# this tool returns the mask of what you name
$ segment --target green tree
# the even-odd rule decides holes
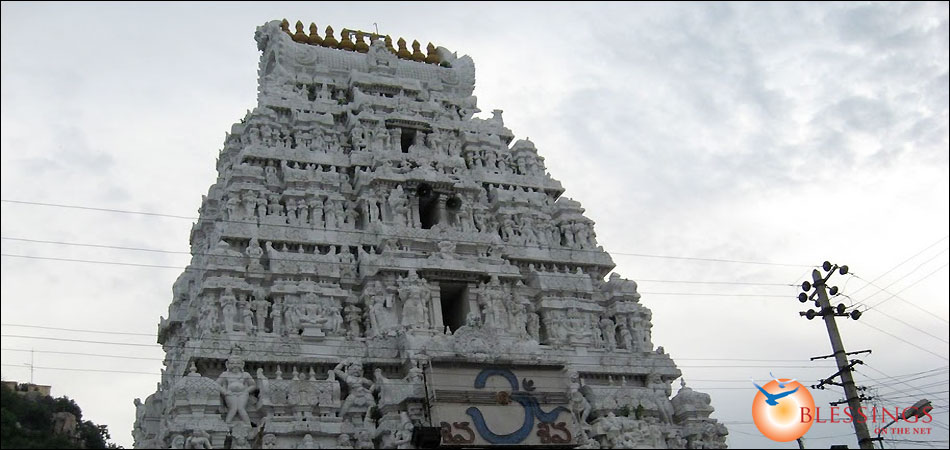
[[[91,421],[83,421],[81,408],[71,399],[65,396],[56,398],[36,394],[20,395],[3,384],[0,388],[0,448],[50,449],[71,448],[121,448],[107,441],[111,438],[106,425],[98,425]],[[67,412],[76,417],[77,425],[77,434],[73,436],[53,433],[54,413]]]

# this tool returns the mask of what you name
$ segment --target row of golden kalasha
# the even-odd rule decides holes
[[[415,39],[412,44],[413,51],[409,52],[405,39],[399,38],[397,42],[398,49],[393,47],[391,36],[357,30],[342,29],[339,41],[334,36],[334,29],[330,26],[326,27],[325,36],[320,36],[318,28],[314,22],[309,25],[309,34],[304,32],[304,24],[298,20],[295,25],[296,31],[291,33],[288,20],[284,19],[281,23],[281,29],[289,35],[295,42],[364,53],[368,52],[369,44],[365,42],[365,38],[372,40],[383,38],[387,48],[399,58],[409,60],[431,64],[440,64],[441,60],[437,54],[435,46],[430,42],[427,47],[427,55],[420,50],[421,44]]]

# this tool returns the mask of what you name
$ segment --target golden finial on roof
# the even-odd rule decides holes
[[[280,26],[281,30],[285,32],[290,36],[292,37],[294,35],[290,32],[289,27],[289,23],[287,19],[283,19],[281,22]]]
[[[308,43],[311,45],[322,45],[323,40],[319,34],[318,28],[315,23],[311,23],[309,29],[310,33],[308,39]]]
[[[325,30],[325,36],[321,45],[325,47],[336,48],[340,43],[335,39],[334,34],[333,28],[328,25]]]
[[[364,34],[361,30],[356,32],[356,36],[355,51],[362,53],[367,53],[369,49],[369,45],[364,41]]]
[[[302,22],[298,20],[295,25],[296,31],[292,38],[295,42],[302,43],[306,43],[310,40],[307,35],[304,31],[304,26]]]
[[[351,30],[345,29],[341,30],[341,37],[340,42],[338,48],[349,51],[352,51],[356,48],[350,37]]]
[[[397,52],[393,45],[391,36],[387,35],[386,35],[384,40],[387,49],[394,54],[398,53]]]
[[[427,47],[427,55],[424,61],[429,64],[439,64],[441,61],[437,53],[434,45],[430,42]]]
[[[406,47],[406,42],[403,38],[399,38],[397,44],[399,48],[396,54],[401,59],[412,59],[412,55]]]
[[[414,40],[412,45],[413,49],[412,56],[411,54],[411,59],[418,62],[424,62],[426,58],[425,54],[420,50],[421,44],[416,40]]]

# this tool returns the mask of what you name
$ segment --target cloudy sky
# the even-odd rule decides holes
[[[679,364],[689,385],[712,394],[715,416],[729,426],[731,447],[796,448],[795,443],[773,443],[757,432],[749,414],[754,391],[748,379],[767,380],[770,374],[812,382],[835,372],[830,361],[809,362],[809,357],[832,353],[823,323],[799,318],[798,285],[823,260],[849,265],[853,275],[832,278],[847,296],[834,300],[868,310],[860,320],[839,323],[847,350],[873,349],[855,375],[886,406],[907,405],[924,396],[936,404],[932,435],[912,437],[901,446],[947,446],[948,390],[948,3],[595,4],[229,3],[202,4],[6,3],[2,4],[2,284],[2,377],[27,382],[32,348],[35,381],[77,400],[89,420],[108,425],[116,442],[130,446],[135,399],[154,393],[163,354],[154,337],[159,316],[166,315],[178,269],[25,258],[10,255],[178,267],[187,265],[189,219],[15,203],[31,202],[193,217],[215,177],[215,160],[229,126],[255,106],[258,52],[252,37],[256,26],[280,18],[381,32],[432,43],[474,57],[481,116],[503,108],[505,122],[518,138],[531,137],[552,173],[595,221],[600,244],[613,255],[619,274],[639,281],[643,303],[654,311],[653,337]],[[806,446],[858,445],[848,425],[816,424],[805,437]],[[812,391],[819,406],[842,397],[841,391]],[[82,244],[162,250],[168,253],[67,245]]]

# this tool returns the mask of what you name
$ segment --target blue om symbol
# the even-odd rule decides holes
[[[570,412],[566,407],[559,406],[548,412],[542,410],[536,398],[527,389],[531,389],[530,383],[526,380],[526,391],[519,390],[518,378],[509,369],[499,368],[485,368],[477,376],[474,383],[474,387],[480,389],[484,388],[487,379],[493,376],[499,376],[505,378],[511,386],[511,399],[519,403],[524,410],[524,420],[522,426],[517,430],[509,434],[495,434],[486,425],[482,412],[477,407],[469,407],[466,412],[472,419],[478,433],[484,440],[492,444],[504,444],[511,445],[519,443],[528,437],[534,425],[535,416],[543,423],[553,423],[561,412]]]

